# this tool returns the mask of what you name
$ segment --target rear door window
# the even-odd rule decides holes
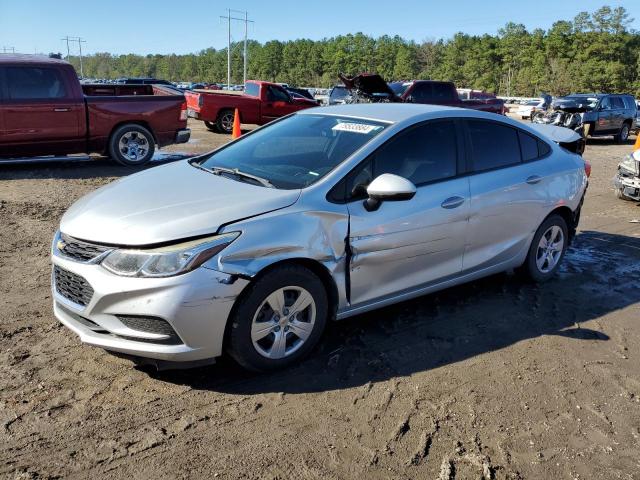
[[[509,126],[493,122],[478,120],[467,120],[469,136],[471,147],[471,158],[474,171],[479,172],[519,164],[521,161],[520,145],[517,130]]]
[[[538,141],[531,136],[523,132],[519,131],[518,133],[520,142],[521,153],[523,162],[530,161],[538,158]]]
[[[63,98],[67,96],[63,79],[60,73],[57,69],[50,68],[30,67],[7,67],[5,71],[9,99],[56,99]]]

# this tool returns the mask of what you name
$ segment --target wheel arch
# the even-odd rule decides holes
[[[329,270],[320,262],[313,259],[301,257],[294,257],[277,261],[264,267],[253,276],[237,297],[231,310],[226,324],[223,343],[223,350],[227,347],[231,328],[231,321],[241,301],[249,290],[250,286],[270,272],[280,267],[290,265],[305,267],[313,273],[319,278],[323,285],[327,294],[329,311],[329,320],[335,320],[337,313],[339,298],[338,288]]]
[[[565,220],[567,227],[569,235],[569,244],[572,240],[575,235],[580,213],[580,212],[582,202],[575,212],[565,205],[557,207],[550,212],[543,220],[541,224],[548,218],[553,215],[557,215],[561,217]]]
[[[148,130],[151,134],[153,138],[155,143],[158,144],[158,140],[156,134],[153,129],[147,121],[141,120],[126,120],[118,123],[113,126],[109,133],[108,137],[106,150],[108,151],[109,145],[114,134],[116,130],[123,126],[128,125],[137,125],[143,127]]]

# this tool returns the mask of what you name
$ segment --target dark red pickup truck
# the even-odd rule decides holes
[[[62,60],[26,55],[0,55],[0,158],[60,156],[79,153],[96,153],[107,154],[124,165],[140,165],[150,160],[154,153],[156,144],[160,147],[175,143],[187,142],[191,134],[187,127],[187,108],[184,95],[174,89],[157,85],[81,85],[73,66]]]
[[[440,105],[467,108],[501,114],[506,114],[506,109],[503,100],[493,97],[477,100],[465,100],[461,99],[453,82],[426,80],[416,80],[405,82],[397,82],[387,83],[377,74],[363,73],[350,77],[339,75],[340,79],[351,92],[353,103],[357,103],[362,97],[367,101],[373,101],[414,103]]]
[[[230,92],[214,91],[184,92],[187,99],[189,116],[204,121],[207,128],[224,133],[231,133],[233,125],[235,108],[239,111],[241,123],[263,125],[275,119],[302,109],[318,106],[318,101],[303,98],[293,97],[280,85],[273,83],[261,81],[247,81],[243,94],[235,94]]]

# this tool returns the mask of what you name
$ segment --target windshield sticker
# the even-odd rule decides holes
[[[356,133],[367,134],[382,129],[382,127],[377,125],[347,122],[342,122],[332,127],[332,131],[343,131]]]

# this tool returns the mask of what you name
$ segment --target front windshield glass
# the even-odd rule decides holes
[[[237,176],[230,172],[229,178],[256,184],[260,183],[240,175],[244,173],[265,180],[274,187],[284,189],[297,189],[306,187],[317,181],[375,137],[386,127],[385,123],[368,120],[313,114],[297,114],[265,127],[229,146],[199,159],[196,165],[216,174],[216,168],[237,170]]]
[[[332,100],[336,100],[343,99],[349,95],[349,92],[346,87],[338,86],[337,86],[332,89],[330,93],[330,97]]]
[[[409,83],[397,82],[393,82],[388,84],[392,91],[398,96],[402,96],[410,85],[412,84]]]
[[[570,95],[565,97],[563,99],[574,101],[579,104],[583,105],[588,108],[595,108],[598,102],[598,97],[591,97],[579,95]]]

